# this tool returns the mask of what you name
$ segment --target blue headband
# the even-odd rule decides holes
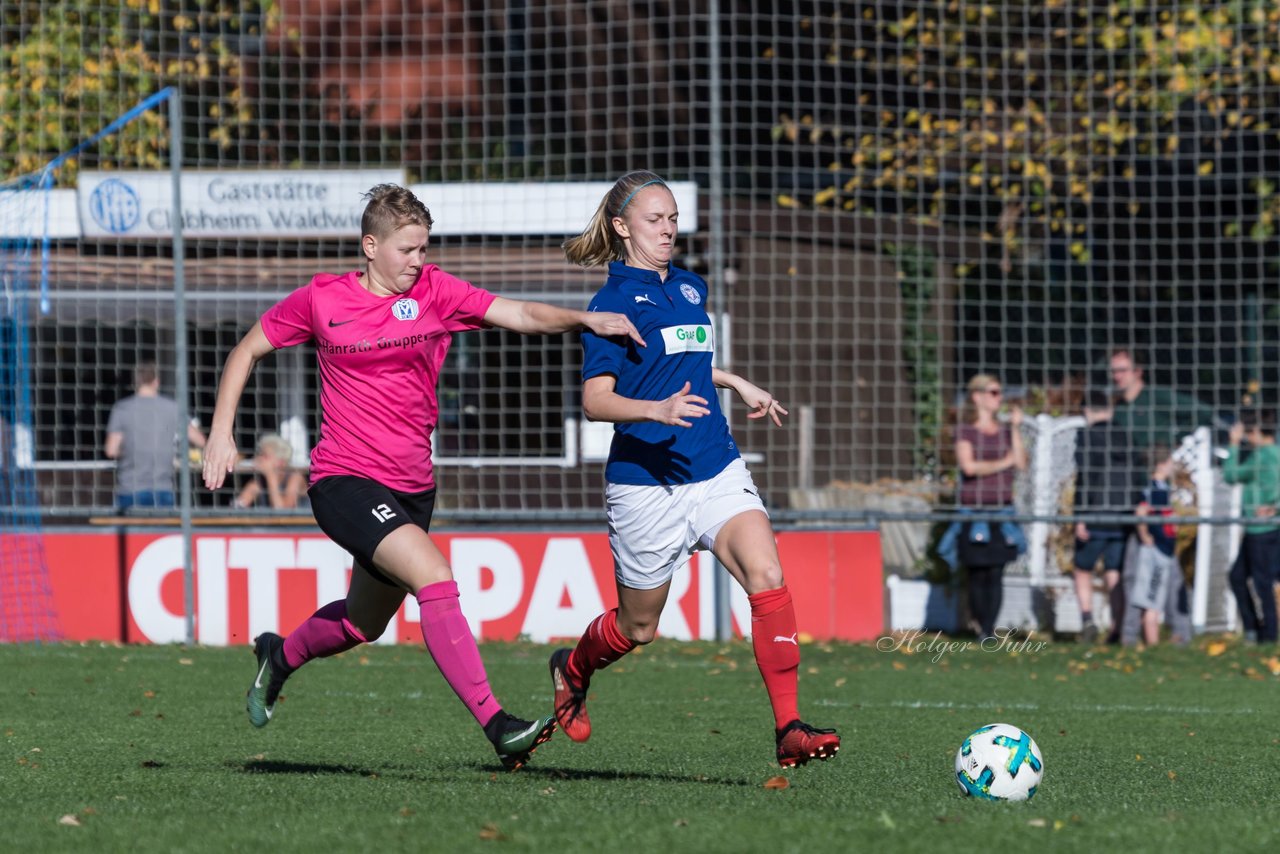
[[[659,184],[665,186],[665,182],[660,179],[654,179],[643,183],[636,187],[626,199],[619,209],[618,214],[620,216],[630,202],[640,190],[650,185]]]

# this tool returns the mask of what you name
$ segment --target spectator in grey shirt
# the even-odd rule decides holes
[[[108,458],[117,460],[116,506],[122,513],[132,507],[169,507],[175,504],[174,484],[175,458],[181,425],[178,404],[172,399],[161,395],[158,370],[155,362],[139,362],[134,371],[135,393],[120,400],[113,407],[109,417],[104,451]],[[194,420],[186,426],[189,443],[194,447],[203,448],[207,439]]]

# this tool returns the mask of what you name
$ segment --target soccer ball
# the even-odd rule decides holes
[[[965,795],[988,800],[1022,801],[1031,798],[1036,792],[1043,775],[1043,761],[1039,748],[1031,736],[1019,728],[1009,724],[998,723],[982,726],[965,738],[956,755],[955,768],[957,784]]]

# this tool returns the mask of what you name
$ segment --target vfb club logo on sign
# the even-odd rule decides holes
[[[135,190],[123,181],[112,178],[102,182],[92,191],[89,201],[89,211],[96,223],[104,229],[113,234],[122,234],[131,230],[139,223],[141,216],[141,205],[139,196]]]

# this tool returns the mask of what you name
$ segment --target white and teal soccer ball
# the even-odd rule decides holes
[[[1037,744],[1026,732],[1011,724],[997,723],[980,727],[964,739],[956,755],[955,768],[957,784],[965,795],[988,800],[1024,801],[1035,795],[1043,775],[1043,759]]]

